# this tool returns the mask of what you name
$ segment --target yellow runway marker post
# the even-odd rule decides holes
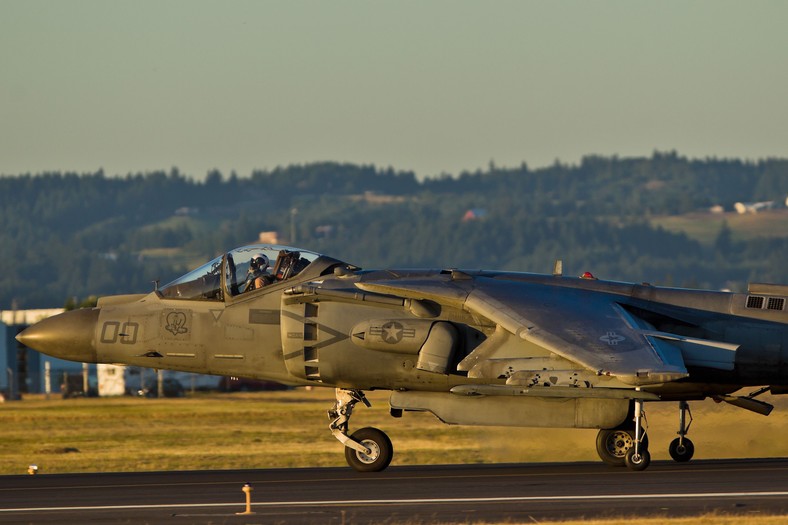
[[[243,512],[239,512],[235,514],[239,515],[249,515],[255,513],[251,509],[251,493],[253,489],[249,483],[245,483],[242,489],[246,496],[246,510]]]

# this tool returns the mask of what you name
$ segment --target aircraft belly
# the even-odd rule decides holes
[[[552,398],[488,396],[461,396],[449,393],[404,391],[392,393],[390,403],[392,408],[416,411],[429,411],[446,424],[497,426],[558,428],[613,428],[622,423],[627,417],[629,409],[629,399]]]

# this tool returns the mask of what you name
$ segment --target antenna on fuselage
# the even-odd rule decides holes
[[[561,277],[563,274],[563,263],[561,259],[556,259],[554,265],[553,272],[553,276],[557,277]]]

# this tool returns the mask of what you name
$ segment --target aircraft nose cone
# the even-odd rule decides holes
[[[69,311],[43,320],[29,327],[16,336],[17,341],[28,347],[51,356],[72,361],[96,363],[97,359],[96,349],[94,340],[99,313],[99,308]]]

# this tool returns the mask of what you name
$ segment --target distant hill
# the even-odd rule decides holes
[[[682,286],[743,289],[748,281],[788,282],[788,212],[783,208],[742,217],[733,213],[735,202],[784,201],[788,191],[788,160],[686,159],[671,151],[646,158],[587,157],[577,166],[557,164],[531,171],[526,165],[510,169],[496,168],[418,181],[413,173],[348,164],[322,163],[282,167],[241,177],[214,172],[198,183],[174,170],[110,178],[102,172],[88,174],[54,173],[0,177],[0,242],[5,257],[0,258],[0,309],[62,306],[67,301],[78,302],[89,295],[151,291],[155,279],[164,283],[227,249],[258,240],[260,232],[276,232],[280,242],[298,245],[367,267],[457,267],[549,272],[555,258],[562,258],[567,272],[591,271],[603,278]],[[721,206],[725,214],[708,213],[712,206]]]

